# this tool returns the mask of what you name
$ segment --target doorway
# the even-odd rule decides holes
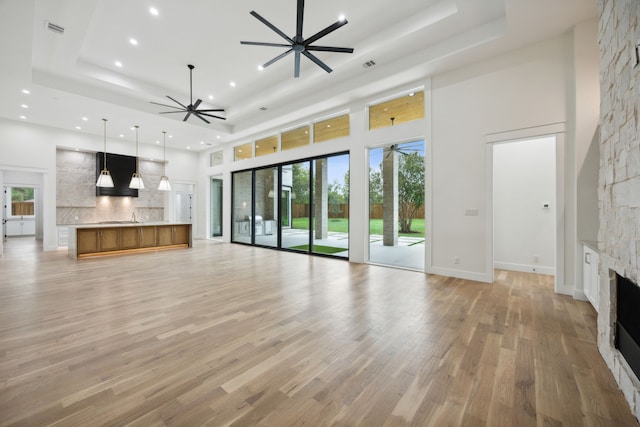
[[[425,234],[426,230],[425,209],[425,140],[415,140],[402,143],[396,143],[369,149],[369,262],[384,265],[424,271],[425,267]]]
[[[498,269],[556,275],[557,243],[556,239],[557,219],[557,171],[557,144],[556,135],[493,143],[493,267]]]
[[[32,185],[7,185],[3,187],[3,200],[2,225],[3,241],[7,241],[7,238],[18,237],[36,236],[36,224],[38,188]]]
[[[175,216],[176,222],[183,223],[192,223],[192,212],[194,188],[193,184],[175,184]]]

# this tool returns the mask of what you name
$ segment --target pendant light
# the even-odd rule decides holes
[[[106,136],[106,125],[107,119],[102,119],[104,123],[104,149],[103,156],[104,154],[103,164],[103,168],[100,174],[96,183],[96,187],[114,187],[114,183],[109,171],[108,172],[107,167]]]
[[[159,191],[170,191],[171,187],[169,179],[166,175],[166,131],[163,131],[163,176],[161,176],[160,182],[158,188]]]
[[[139,168],[138,145],[138,130],[139,126],[135,125],[136,137],[136,170],[133,174],[128,188],[137,189],[144,189],[145,187],[143,182],[142,177],[139,173]]]

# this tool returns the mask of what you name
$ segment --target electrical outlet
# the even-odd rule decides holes
[[[533,261],[534,263],[538,263],[539,261],[539,255],[535,254],[533,256]]]
[[[454,264],[460,264],[460,257],[458,256],[457,255],[454,259]]]

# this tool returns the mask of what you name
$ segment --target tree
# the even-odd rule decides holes
[[[308,161],[303,163],[296,163],[292,165],[292,191],[294,196],[295,194],[295,204],[309,204],[309,182],[310,178],[309,174]]]
[[[374,169],[370,168],[369,175],[369,197],[370,205],[379,204],[383,204],[383,188],[381,168],[381,164],[378,169]]]
[[[408,154],[401,154],[399,158],[398,177],[398,186],[399,212],[398,210],[400,233],[410,233],[412,221],[417,211],[423,206],[425,197],[425,190],[424,185],[425,181],[424,164],[424,158],[419,152],[415,152]]]

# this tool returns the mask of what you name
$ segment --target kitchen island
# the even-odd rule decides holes
[[[192,246],[192,228],[190,223],[168,223],[164,222],[150,223],[143,223],[127,221],[112,221],[102,223],[69,225],[68,242],[68,253],[70,257],[75,259],[100,256],[181,248],[188,248]]]

